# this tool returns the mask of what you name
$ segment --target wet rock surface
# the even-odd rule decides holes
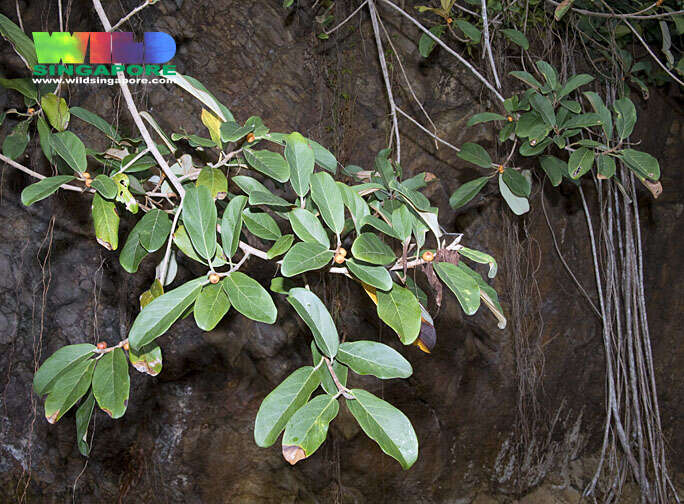
[[[92,502],[345,502],[493,503],[519,501],[527,503],[574,502],[593,472],[604,413],[604,362],[599,324],[558,260],[540,207],[542,198],[564,254],[583,285],[593,292],[593,273],[584,217],[572,189],[536,191],[525,227],[502,207],[499,198],[482,195],[458,213],[448,207],[448,195],[478,173],[403,121],[402,164],[406,172],[432,171],[439,179],[424,192],[433,200],[447,229],[466,233],[467,242],[500,258],[501,272],[494,281],[506,313],[516,312],[520,321],[501,332],[485,310],[467,318],[447,291],[436,321],[438,344],[432,355],[401,346],[389,329],[380,325],[372,307],[357,286],[338,278],[309,277],[334,314],[345,339],[375,339],[396,347],[413,363],[414,374],[410,379],[385,381],[355,376],[352,381],[398,406],[413,422],[422,449],[417,464],[406,473],[367,438],[343,405],[325,444],[314,457],[291,467],[282,459],[278,445],[264,450],[253,443],[253,423],[260,401],[284,376],[310,361],[308,330],[280,298],[277,327],[255,323],[231,311],[214,332],[202,333],[190,318],[177,323],[160,341],[164,359],[163,373],[153,379],[131,370],[131,397],[125,417],[117,422],[97,412],[93,450],[88,461],[78,454],[72,413],[54,426],[44,420],[41,401],[30,391],[34,368],[64,343],[122,339],[137,311],[138,295],[151,283],[159,256],[144,259],[139,275],[126,274],[116,256],[94,242],[87,196],[62,192],[27,209],[21,205],[18,194],[30,180],[4,166],[0,200],[0,501],[13,502],[24,496],[31,502]],[[308,8],[285,13],[279,0],[259,2],[177,0],[157,3],[132,20],[135,31],[167,31],[178,41],[177,69],[199,79],[242,120],[256,113],[275,131],[297,130],[331,147],[341,162],[369,167],[376,152],[387,143],[388,119],[372,33],[366,16],[351,23],[339,36],[323,42],[316,38]],[[676,281],[682,269],[682,148],[681,99],[658,92],[639,106],[643,112],[635,134],[644,150],[659,154],[665,192],[656,202],[643,192],[640,199],[645,249],[645,281],[663,425],[675,474],[684,472],[683,350],[679,320],[683,308],[684,286]],[[444,137],[457,145],[470,140],[495,148],[496,141],[487,127],[464,128],[468,115],[487,108],[486,95],[466,72],[438,49],[428,61],[418,59],[415,31],[386,12],[385,21],[400,33],[394,41],[416,90]],[[559,407],[564,420],[554,426],[555,455],[526,495],[516,495],[506,467],[505,447],[515,444],[519,340],[529,320],[544,320],[533,339],[542,349],[543,362],[535,427],[544,438]],[[136,100],[166,128],[204,134],[197,103],[175,86],[135,87]],[[122,129],[131,129],[130,121],[116,87],[69,87],[70,100],[111,119],[119,110]],[[50,2],[20,3],[27,29],[55,29],[56,7]],[[514,257],[532,256],[536,286],[520,308],[514,301],[519,288]],[[69,24],[72,30],[93,31],[100,27],[87,2],[73,2]],[[19,76],[20,68],[7,43],[0,44],[0,67],[7,76]],[[247,270],[266,285],[276,269],[253,260]],[[104,149],[103,137],[74,118],[77,132]],[[48,173],[34,142],[24,163]],[[135,6],[127,1],[106,8],[114,20]],[[179,282],[199,273],[180,258]],[[421,113],[397,87],[398,99],[418,118]],[[16,94],[0,94],[2,109],[17,102]],[[123,218],[121,237],[132,223]],[[14,16],[9,3],[0,12]]]

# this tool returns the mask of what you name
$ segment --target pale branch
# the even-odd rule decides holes
[[[161,154],[146,127],[135,104],[123,72],[119,71],[117,74],[120,87],[128,108],[140,133],[153,156],[181,198],[184,196],[185,191],[175,174],[173,173],[165,159]],[[102,6],[100,0],[93,0],[93,4],[98,16],[106,31],[110,31],[112,27]]]
[[[484,38],[485,48],[488,55],[492,72],[494,76],[497,89],[501,89],[501,83],[497,71],[493,55],[490,41],[489,26],[487,12],[487,0],[482,0],[482,16],[484,32]]]
[[[396,111],[397,107],[393,95],[384,52],[378,21],[378,16],[374,0],[368,0],[368,5],[372,24],[377,47],[379,60],[389,101],[394,133],[396,140],[396,162],[400,163],[401,148],[400,141],[400,135]]]
[[[452,49],[440,39],[431,32],[416,19],[400,7],[389,0],[379,0],[398,12],[409,20],[422,31],[450,54],[454,56],[480,80],[487,88],[491,90],[498,100],[503,103],[505,99],[489,81],[473,67],[474,66],[463,57]]]

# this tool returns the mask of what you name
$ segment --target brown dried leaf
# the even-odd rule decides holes
[[[422,266],[423,271],[426,275],[429,283],[434,294],[436,307],[440,309],[441,305],[443,292],[443,286],[437,277],[434,271],[433,264],[431,263],[427,263]]]
[[[284,445],[282,448],[282,452],[283,456],[291,465],[295,465],[299,461],[306,458],[306,455],[304,451],[301,447],[293,445]]]
[[[644,186],[649,190],[655,199],[656,199],[662,194],[663,190],[662,185],[659,181],[657,182],[652,182],[646,179],[640,180]]]

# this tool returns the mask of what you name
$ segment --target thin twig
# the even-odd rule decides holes
[[[47,178],[47,177],[30,169],[23,165],[14,161],[2,154],[0,154],[0,160],[17,169],[31,176],[40,180]],[[79,187],[68,184],[63,184],[59,187],[62,189],[78,192],[80,193],[85,192],[94,192],[94,189],[90,188]]]
[[[645,12],[657,4],[654,4],[647,8],[634,13],[606,13],[593,11],[572,7],[571,11],[581,14],[589,16],[607,18],[630,19],[638,19],[642,20],[663,18],[676,16],[684,13],[684,10],[648,15],[641,15],[638,13]],[[550,4],[554,6],[558,6],[559,2],[552,0],[545,0]]]
[[[397,107],[393,95],[385,58],[385,55],[378,23],[378,14],[373,0],[368,0],[368,5],[375,38],[378,51],[379,60],[390,105],[390,111],[392,118],[394,132],[396,140],[396,162],[400,163],[401,148],[400,141],[400,135],[396,111]]]
[[[417,20],[400,7],[389,0],[379,0],[381,1],[395,10],[408,19],[428,36],[434,40],[439,45],[445,49],[449,53],[455,57],[479,79],[485,86],[491,90],[499,101],[503,103],[505,99],[490,82],[475,69],[471,63],[467,61],[464,57],[457,53],[431,32]]]
[[[134,15],[149,5],[152,5],[146,0],[144,0],[142,4],[135,8],[125,16],[121,18],[118,22],[106,31],[113,31],[117,28],[124,23]]]
[[[179,204],[173,219],[171,229],[169,235],[166,249],[164,257],[162,263],[160,274],[160,281],[163,287],[166,283],[166,277],[170,260],[171,255],[171,251],[174,234],[182,209],[184,198],[182,198]]]
[[[330,30],[328,31],[324,30],[325,35],[330,35],[336,31],[340,28],[356,15],[366,4],[369,0],[366,0],[358,7],[346,18],[336,26]]]
[[[412,117],[401,109],[402,108],[397,107],[397,111],[402,115],[408,119],[415,125],[419,127],[422,131],[431,136],[437,141],[447,146],[457,152],[460,152],[460,148],[459,148],[444,140],[435,134],[431,132]]]

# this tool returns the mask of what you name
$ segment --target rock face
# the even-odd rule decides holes
[[[560,263],[540,207],[543,200],[563,253],[584,286],[593,293],[591,257],[583,214],[572,189],[537,191],[532,200],[535,210],[525,219],[514,218],[496,197],[481,196],[457,214],[448,207],[448,195],[477,172],[402,120],[402,165],[408,173],[430,170],[439,178],[427,191],[448,230],[464,232],[469,243],[500,258],[501,270],[494,283],[512,323],[502,332],[487,313],[465,318],[452,295],[446,293],[436,324],[439,344],[431,355],[401,347],[356,286],[337,278],[314,279],[315,287],[333,309],[343,337],[381,340],[397,348],[413,363],[412,378],[385,382],[356,376],[353,383],[387,399],[405,412],[414,424],[421,447],[418,463],[406,473],[362,433],[344,405],[324,445],[315,456],[292,467],[282,459],[279,447],[260,449],[253,443],[252,424],[261,400],[283,377],[309,361],[309,333],[281,298],[277,326],[257,324],[231,311],[214,332],[202,333],[191,319],[179,322],[161,340],[165,368],[155,379],[132,372],[131,397],[125,417],[117,422],[96,413],[94,446],[88,462],[78,454],[72,414],[53,426],[44,421],[41,402],[30,390],[35,367],[63,344],[100,340],[118,342],[137,313],[138,296],[154,278],[155,258],[145,259],[139,275],[129,276],[119,265],[117,257],[98,246],[93,237],[88,197],[61,193],[29,208],[21,206],[18,195],[29,179],[3,166],[0,213],[0,370],[2,394],[0,413],[0,500],[43,502],[94,502],[435,502],[509,502],[531,491],[520,503],[574,502],[594,467],[589,455],[598,449],[604,412],[604,364],[599,325]],[[199,79],[242,120],[256,113],[275,131],[299,131],[331,147],[340,161],[368,167],[388,139],[387,107],[368,16],[355,19],[328,41],[317,40],[309,7],[284,12],[280,0],[261,2],[177,0],[157,3],[132,19],[134,31],[167,31],[178,41],[177,69]],[[675,281],[682,267],[682,153],[681,99],[658,91],[643,104],[635,137],[661,160],[665,193],[655,202],[646,193],[640,198],[645,250],[646,290],[662,419],[674,472],[684,472],[683,347],[680,341],[679,315],[683,311],[684,285]],[[485,91],[450,57],[438,50],[427,60],[419,60],[416,47],[417,33],[407,24],[381,10],[415,91],[445,138],[457,145],[473,139],[496,149],[491,131],[484,127],[464,128],[468,115],[488,108]],[[198,105],[175,86],[136,87],[136,100],[166,128],[203,134]],[[119,110],[122,129],[132,127],[115,87],[70,86],[71,101],[111,119]],[[56,6],[48,1],[20,3],[26,29],[56,29]],[[100,29],[88,2],[73,2],[68,27],[78,32]],[[1,44],[0,66],[8,76],[20,76],[20,67],[7,44]],[[395,66],[395,93],[405,109],[421,119]],[[511,455],[528,454],[532,461],[523,473],[512,471]],[[248,272],[266,283],[276,270],[254,263]],[[24,163],[46,171],[35,143]],[[520,438],[519,408],[529,413],[531,430]],[[110,18],[117,19],[135,5],[107,5]],[[518,401],[518,391],[530,385],[537,402]],[[16,94],[0,95],[2,109],[18,103]],[[199,273],[180,259],[182,280]],[[103,138],[81,123],[79,132],[101,143]],[[13,18],[15,8],[7,3],[0,11]],[[352,7],[337,6],[340,20]]]

